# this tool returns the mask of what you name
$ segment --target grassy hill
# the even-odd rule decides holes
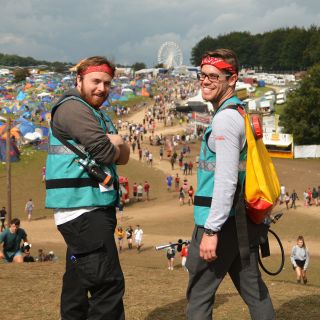
[[[126,293],[125,297],[126,319],[131,320],[185,320],[184,314],[186,305],[185,292],[189,274],[181,268],[179,256],[175,259],[175,271],[167,271],[165,253],[154,251],[154,245],[163,243],[183,237],[189,237],[193,228],[192,207],[186,206],[179,206],[176,192],[167,192],[165,185],[165,175],[162,171],[132,159],[127,166],[119,167],[119,173],[129,178],[130,183],[148,181],[151,186],[151,201],[131,204],[124,209],[124,225],[142,223],[145,234],[145,245],[141,253],[137,254],[136,250],[124,250],[120,257],[126,280]],[[271,294],[277,315],[278,320],[320,320],[320,260],[319,256],[320,230],[320,211],[317,207],[305,208],[300,200],[296,210],[286,210],[284,204],[275,209],[284,213],[282,219],[272,227],[281,238],[286,254],[285,268],[277,277],[263,275]],[[11,297],[2,307],[1,319],[25,320],[29,319],[42,320],[58,319],[61,282],[65,262],[64,260],[65,246],[51,219],[47,219],[26,223],[24,220],[22,225],[27,231],[33,244],[32,250],[35,256],[38,248],[54,250],[60,259],[54,263],[39,263],[18,265],[10,264],[0,264],[1,290]],[[25,219],[24,206],[29,197],[32,197],[36,206],[34,214],[36,218],[53,216],[51,210],[44,209],[45,187],[41,180],[41,169],[45,162],[46,153],[27,149],[23,153],[21,162],[12,164],[12,183],[13,215]],[[296,160],[278,159],[274,161],[281,180],[290,191],[295,187],[300,194],[306,186],[319,184],[320,160]],[[250,319],[247,309],[234,288],[228,276],[217,293],[215,309],[215,319],[224,320]],[[289,258],[291,248],[299,234],[304,235],[311,254],[310,270],[308,270],[309,285],[296,285],[295,277]],[[271,238],[271,258],[264,261],[268,268],[277,268],[279,261],[279,251]],[[6,188],[5,177],[5,164],[0,164],[0,187],[1,201],[0,206],[5,205]],[[36,237],[36,232],[41,232],[42,237]]]

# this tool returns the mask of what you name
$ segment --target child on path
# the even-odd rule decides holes
[[[310,258],[308,250],[305,244],[304,237],[300,235],[297,239],[297,244],[292,248],[291,257],[291,262],[296,273],[296,275],[297,283],[301,283],[302,280],[304,284],[307,284],[307,278],[306,273],[309,263]]]

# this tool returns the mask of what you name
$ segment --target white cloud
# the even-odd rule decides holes
[[[158,50],[161,44],[166,41],[175,41],[182,47],[185,58],[185,63],[189,63],[191,48],[204,37],[209,35],[213,37],[233,31],[249,31],[253,34],[260,33],[282,27],[304,26],[308,28],[312,24],[319,25],[320,17],[320,0],[270,0],[266,1],[252,0],[169,0],[97,0],[93,1],[89,0],[24,0],[22,6],[20,1],[14,0],[0,0],[1,10],[0,31],[0,52],[32,56],[38,59],[75,62],[84,57],[97,54],[106,54],[114,59],[117,63],[129,64],[139,61],[144,62],[151,66],[156,63]]]

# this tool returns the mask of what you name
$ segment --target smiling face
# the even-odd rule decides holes
[[[77,88],[80,93],[82,98],[95,109],[99,109],[104,101],[106,100],[109,94],[112,78],[108,73],[102,72],[91,72],[83,76],[77,75]]]
[[[202,96],[204,100],[212,102],[214,106],[218,106],[225,100],[230,97],[234,95],[234,87],[237,80],[237,74],[229,75],[229,76],[221,70],[209,64],[206,64],[201,67],[200,81]]]

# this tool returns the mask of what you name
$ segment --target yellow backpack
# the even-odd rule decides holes
[[[245,193],[246,211],[249,217],[254,223],[259,224],[263,222],[266,217],[270,214],[280,195],[280,185],[279,180],[270,156],[262,140],[263,135],[261,121],[258,115],[251,115],[245,112],[243,108],[239,106],[229,106],[233,109],[235,109],[244,117],[245,123],[245,129],[247,144],[246,178],[245,181]]]
[[[257,224],[262,223],[271,211],[278,199],[280,194],[280,185],[279,180],[270,156],[262,140],[262,128],[259,116],[245,113],[244,117],[245,121],[245,127],[247,143],[247,156],[246,169],[245,192],[245,197],[247,209],[247,213],[253,222]]]

